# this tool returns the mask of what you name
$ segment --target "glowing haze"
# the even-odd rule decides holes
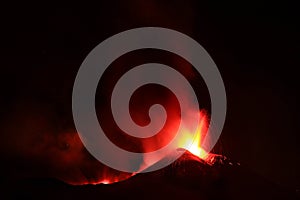
[[[182,138],[180,138],[178,144],[177,148],[180,149],[185,149],[197,157],[189,157],[189,159],[193,159],[198,158],[203,161],[209,164],[209,158],[210,160],[212,154],[209,153],[204,150],[201,146],[202,142],[204,138],[209,136],[207,133],[208,129],[209,121],[206,111],[202,110],[203,111],[194,112],[190,114],[199,114],[200,116],[200,122],[195,134],[193,134],[187,129],[183,131],[185,131]],[[129,173],[114,171],[114,170],[107,167],[108,168],[101,169],[101,178],[97,180],[91,181],[85,181],[77,183],[70,183],[73,184],[109,184],[125,180],[135,175],[136,173],[129,174]],[[162,159],[167,156],[171,156],[169,155],[162,155],[161,154],[160,159]],[[156,160],[157,163],[160,160]],[[181,120],[185,120],[187,119],[183,119]],[[176,121],[175,119],[174,124]],[[188,119],[191,120],[191,118]]]

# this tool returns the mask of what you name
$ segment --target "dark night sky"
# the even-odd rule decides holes
[[[45,126],[55,130],[66,130],[73,129],[71,103],[72,85],[81,63],[87,54],[102,41],[113,34],[132,28],[147,26],[158,26],[178,30],[196,39],[209,53],[217,65],[223,77],[228,99],[228,112],[224,130],[214,152],[223,154],[246,165],[252,170],[271,180],[293,188],[300,188],[300,168],[298,143],[299,139],[299,89],[297,68],[300,68],[299,57],[299,7],[286,1],[282,4],[271,2],[251,1],[236,3],[207,4],[196,1],[139,1],[105,1],[96,5],[22,5],[11,5],[3,8],[1,15],[2,50],[1,79],[1,126],[2,142],[1,156],[10,157],[10,149],[5,144],[7,139],[17,138],[19,133],[6,133],[6,128],[12,126],[21,126],[23,117],[39,115],[46,121]]]

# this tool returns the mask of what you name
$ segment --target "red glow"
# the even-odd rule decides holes
[[[110,184],[122,181],[128,179],[137,173],[129,173],[116,170],[104,165],[90,155],[85,149],[80,139],[77,134],[66,133],[59,136],[59,140],[63,145],[59,148],[55,152],[51,151],[51,155],[55,154],[55,157],[50,156],[53,160],[53,167],[56,171],[54,176],[72,185],[101,184]],[[178,143],[173,149],[185,149],[195,156],[189,156],[186,158],[196,160],[194,161],[204,162],[208,164],[213,163],[214,156],[204,150],[201,146],[204,138],[209,136],[208,129],[209,117],[206,111],[196,111],[190,110],[182,116],[172,116],[172,123],[178,123],[181,119],[187,127],[183,129],[184,133],[179,135],[183,138],[179,138]],[[148,167],[170,155],[157,155],[156,159],[152,158],[144,157],[144,166],[141,166],[141,171],[146,168],[142,167]],[[197,114],[199,117],[199,123],[195,134],[192,133],[189,128],[189,124],[193,124]],[[156,140],[143,145],[143,149],[147,149],[150,145],[155,146],[162,140]],[[168,127],[167,131],[173,133],[177,131],[172,124]],[[173,134],[167,134],[161,139],[166,140],[171,139],[168,136]]]
[[[197,157],[190,157],[190,159],[201,159],[199,160],[204,161],[208,164],[213,163],[214,156],[211,154],[205,151],[201,146],[203,138],[207,136],[208,124],[208,117],[205,111],[200,111],[202,112],[197,111],[200,116],[200,121],[199,125],[196,130],[196,134],[192,134],[188,129],[186,129],[183,137],[179,139],[179,142],[177,148],[182,148],[187,150]],[[102,167],[101,171],[101,175],[97,180],[91,181],[92,180],[80,182],[80,185],[89,184],[110,184],[122,181],[127,179],[135,175],[136,174],[131,174],[123,172],[119,172],[115,170],[111,169],[107,167]],[[158,159],[162,158],[167,155],[161,155]]]

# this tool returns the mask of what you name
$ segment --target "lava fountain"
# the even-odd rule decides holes
[[[185,131],[184,136],[183,138],[180,138],[180,141],[178,145],[179,148],[182,148],[187,150],[193,154],[201,159],[205,160],[208,156],[208,153],[201,147],[201,143],[203,139],[203,138],[208,136],[207,132],[208,128],[208,122],[207,115],[205,111],[201,111],[200,114],[200,121],[199,125],[196,130],[196,132],[195,134],[191,134],[188,130]],[[188,145],[192,142],[193,140],[192,145]]]

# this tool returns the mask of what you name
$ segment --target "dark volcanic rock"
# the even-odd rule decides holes
[[[6,195],[4,199],[130,199],[204,199],[279,199],[297,199],[296,192],[270,182],[239,164],[231,161],[224,156],[214,155],[210,157],[211,161],[207,162],[196,157],[189,152],[185,152],[182,157],[172,164],[165,168],[154,172],[138,174],[127,180],[120,182],[108,185],[101,184],[97,185],[92,185],[72,186],[56,180],[48,179],[28,179],[8,184],[1,188]]]

